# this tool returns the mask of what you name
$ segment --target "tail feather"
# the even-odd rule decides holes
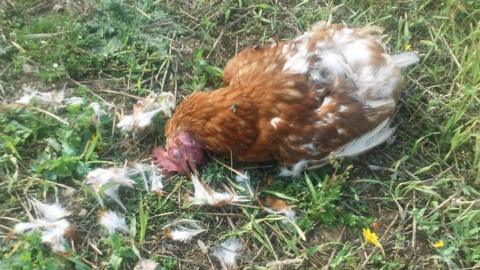
[[[396,55],[392,55],[391,58],[395,65],[401,68],[407,67],[418,62],[420,60],[416,52],[405,52]]]
[[[390,128],[391,119],[387,119],[370,131],[348,143],[335,150],[333,154],[334,154],[336,158],[350,157],[358,155],[371,149],[385,142],[389,138],[394,134],[395,128]]]

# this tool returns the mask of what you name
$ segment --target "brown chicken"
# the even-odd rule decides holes
[[[323,162],[329,154],[334,154],[337,158],[358,155],[386,141],[394,133],[390,125],[403,83],[400,69],[417,62],[418,58],[415,53],[388,54],[381,40],[381,29],[374,26],[351,28],[344,25],[319,22],[309,31],[291,41],[244,49],[228,62],[224,70],[223,80],[226,86],[211,92],[195,92],[184,100],[178,107],[166,126],[166,151],[159,147],[153,153],[155,162],[166,171],[188,171],[189,163],[198,164],[204,161],[204,151],[230,156],[239,161],[255,162],[275,160],[292,168],[282,170],[283,175],[297,174],[308,165]]]

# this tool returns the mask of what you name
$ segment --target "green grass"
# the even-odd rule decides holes
[[[229,236],[241,237],[248,246],[240,261],[241,267],[263,269],[274,260],[300,259],[302,269],[446,269],[472,269],[480,267],[480,63],[480,3],[476,1],[279,1],[278,5],[259,1],[112,1],[34,1],[21,0],[0,2],[0,154],[0,269],[89,269],[95,267],[110,269],[131,269],[140,258],[155,259],[165,269],[205,269],[219,266],[215,260],[202,253],[195,240],[189,245],[163,239],[162,227],[177,217],[198,219],[208,231],[198,238],[208,247],[213,247]],[[353,160],[342,161],[293,179],[276,178],[274,166],[267,164],[235,164],[234,168],[247,168],[262,198],[269,194],[283,198],[296,207],[298,218],[296,225],[281,222],[277,216],[267,215],[252,202],[249,207],[229,206],[221,209],[185,206],[182,196],[194,188],[187,178],[178,176],[167,180],[164,196],[146,194],[139,184],[136,190],[122,190],[121,195],[129,211],[127,215],[132,234],[108,236],[96,223],[95,213],[100,207],[94,195],[83,183],[88,170],[101,166],[121,165],[126,160],[139,160],[148,157],[154,145],[163,143],[163,119],[157,118],[155,127],[140,134],[127,135],[114,128],[115,113],[131,107],[135,100],[126,95],[146,96],[149,92],[171,91],[181,97],[195,90],[211,90],[220,85],[221,69],[229,58],[242,48],[275,40],[293,38],[314,23],[330,17],[337,22],[343,21],[352,25],[376,24],[385,28],[386,40],[392,51],[417,50],[422,62],[406,71],[407,81],[396,121],[398,125],[395,141]],[[28,196],[50,201],[57,199],[74,212],[72,219],[82,236],[71,256],[54,255],[36,234],[12,237],[9,232],[17,220],[26,221],[25,203]],[[83,98],[83,104],[50,111],[68,123],[63,123],[41,108],[15,106],[6,103],[21,96],[23,84],[47,91],[64,87]],[[213,160],[201,169],[202,176],[215,188],[222,188],[222,183],[233,186],[233,173]],[[88,104],[94,100],[103,104],[103,100],[116,105],[98,122],[92,121],[93,113]],[[378,234],[386,255],[364,242],[361,228],[370,228]],[[445,247],[436,249],[431,244],[439,240],[445,241]],[[65,186],[75,188],[73,195],[67,192]],[[86,215],[76,215],[86,209]]]

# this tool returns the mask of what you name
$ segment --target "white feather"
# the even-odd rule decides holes
[[[159,109],[151,111],[142,113],[137,115],[135,120],[136,122],[136,127],[139,127],[137,128],[142,129],[152,124],[153,117],[161,111],[160,109]]]
[[[13,229],[13,233],[19,234],[26,233],[30,231],[37,231],[41,233],[41,238],[42,242],[50,246],[51,249],[55,252],[67,252],[68,243],[65,236],[72,227],[71,223],[64,218],[71,213],[58,204],[48,204],[42,203],[34,198],[30,200],[35,210],[36,218],[33,218],[30,214],[30,222],[21,222],[16,224]]]
[[[180,227],[180,228],[172,230],[169,233],[169,237],[170,239],[182,242],[186,242],[190,241],[193,237],[199,234],[205,230],[194,230]]]
[[[410,66],[410,65],[418,63],[420,59],[419,58],[417,53],[413,52],[405,52],[396,55],[392,55],[391,58],[393,62],[397,67],[402,68]]]
[[[156,100],[157,106],[165,115],[170,116],[172,115],[172,113],[176,106],[176,98],[174,94],[169,92],[164,92],[160,94],[159,94]]]
[[[369,150],[374,147],[381,144],[391,137],[395,129],[390,127],[391,119],[387,119],[378,125],[378,126],[361,136],[342,146],[333,152],[331,153],[337,158],[350,157],[358,155],[364,152]],[[323,159],[327,160],[328,158]]]
[[[166,225],[162,228],[166,229],[166,235],[169,239],[186,243],[190,241],[192,238],[206,230],[199,225],[197,220],[182,219]]]
[[[296,39],[294,42],[298,42],[301,44],[296,45],[295,49],[295,53],[292,55],[288,55],[287,59],[283,67],[283,71],[289,73],[298,74],[302,74],[308,72],[309,65],[308,58],[309,54],[307,46],[307,40],[308,36],[306,32],[305,34]]]
[[[74,96],[69,98],[64,99],[64,103],[68,105],[79,105],[83,103],[83,98]]]
[[[49,221],[55,221],[63,218],[69,215],[70,213],[64,208],[59,204],[55,203],[56,204],[46,204],[41,202],[34,198],[31,201],[39,216]]]
[[[127,177],[128,173],[128,170],[124,168],[118,168],[113,167],[105,169],[103,168],[98,168],[91,171],[87,174],[86,180],[86,184],[90,186],[96,193],[100,203],[103,207],[103,202],[100,195],[103,194],[110,198],[118,204],[122,209],[126,211],[125,207],[121,201],[118,194],[118,190],[120,186],[124,186],[132,188],[135,183],[133,180]]]
[[[301,172],[302,172],[305,170],[308,163],[308,161],[306,160],[302,160],[293,165],[291,169],[289,169],[286,167],[282,167],[279,176],[284,177],[286,177],[299,176]]]
[[[171,116],[173,110],[176,104],[175,99],[175,95],[169,92],[165,92],[158,95],[154,93],[151,94],[142,100],[141,100],[134,105],[133,112],[132,114],[123,116],[117,125],[117,127],[125,131],[131,131],[135,129],[142,129],[150,125],[151,125],[153,119],[157,114],[161,112],[167,116]]]
[[[35,229],[41,226],[37,223],[31,222],[22,222],[20,223],[15,224],[13,231],[15,233],[20,234],[30,230]]]
[[[335,51],[324,51],[318,52],[318,55],[321,60],[315,63],[311,68],[310,73],[311,79],[318,83],[333,83],[337,77],[341,76],[345,76],[352,77],[353,72],[351,67],[346,61],[345,57],[341,54]]]
[[[42,235],[41,239],[43,243],[47,244],[51,247],[54,252],[66,252],[66,247],[68,243],[65,238],[65,234],[71,225],[67,220],[63,219],[51,223],[50,226],[46,226],[44,231],[42,231]]]
[[[58,91],[42,92],[37,91],[36,89],[29,85],[24,85],[23,88],[24,94],[22,97],[15,101],[15,103],[27,105],[32,103],[36,103],[42,105],[56,107],[64,105],[65,99],[65,90],[63,89]]]
[[[99,220],[99,224],[101,225],[111,234],[115,233],[117,231],[125,233],[129,232],[128,228],[126,224],[125,218],[112,211],[106,211],[101,213]]]
[[[190,203],[194,205],[206,205],[219,206],[224,204],[228,204],[236,202],[243,202],[250,201],[243,196],[238,196],[237,194],[227,193],[220,193],[214,191],[210,188],[201,183],[197,176],[193,175],[191,178],[194,185],[194,196],[190,198]]]
[[[364,103],[391,98],[401,84],[403,78],[398,69],[417,63],[419,59],[416,53],[408,52],[390,56],[385,49],[385,45],[381,39],[381,31],[378,27],[370,26],[362,28],[351,28],[345,27],[338,30],[333,29],[330,22],[320,22],[318,27],[314,26],[311,31],[305,33],[283,47],[288,48],[283,54],[285,58],[284,72],[301,74],[308,73],[309,80],[316,84],[334,84],[338,82],[347,85],[346,89],[351,89],[351,95]],[[324,37],[317,41],[314,47],[306,46],[312,42],[311,38],[318,31],[322,31]]]
[[[274,129],[277,129],[277,125],[284,120],[280,119],[282,118],[274,117],[276,118],[272,118],[270,122],[270,123]]]
[[[140,174],[141,177],[144,183],[145,190],[156,193],[162,192],[163,188],[163,180],[164,176],[158,167],[152,163],[152,164],[135,163],[133,168],[129,169],[129,175],[133,175]]]
[[[155,261],[148,259],[141,259],[135,266],[133,269],[134,270],[155,270],[157,269],[159,264]]]
[[[35,219],[34,221],[28,222],[17,223],[14,227],[13,232],[18,234],[25,233],[29,231],[34,230],[41,232],[41,237],[42,243],[49,245],[51,249],[55,252],[66,252],[67,242],[65,235],[67,231],[72,225],[66,219],[62,219],[54,221],[41,219]]]
[[[153,175],[151,178],[150,191],[156,193],[161,193],[163,190],[163,175]]]
[[[106,169],[102,168],[97,168],[91,171],[87,175],[87,183],[96,189],[98,189],[107,184],[117,184],[121,186],[124,186],[132,188],[135,183],[133,180],[127,177],[128,173],[127,169],[121,168],[111,167]]]
[[[122,208],[126,213],[127,211],[127,210],[120,198],[118,191],[120,186],[118,185],[109,185],[99,191],[101,192],[101,193],[109,198]],[[98,194],[99,201],[102,206],[103,207],[104,207],[103,202],[101,198],[100,193],[96,193]]]
[[[98,121],[99,121],[101,117],[105,114],[105,112],[101,107],[101,105],[97,102],[91,102],[89,105],[89,106],[92,110],[95,116],[95,120]]]
[[[393,107],[395,106],[395,101],[391,98],[386,98],[388,99],[370,100],[368,100],[364,102],[364,104],[371,108],[391,107]]]
[[[235,177],[236,182],[241,183],[247,190],[252,198],[254,198],[254,194],[253,189],[251,183],[251,179],[247,172],[243,173],[245,174],[237,174]]]
[[[244,247],[242,242],[238,239],[230,238],[214,249],[213,254],[221,264],[223,269],[228,269],[237,268],[237,259],[240,255]]]
[[[16,103],[26,105],[30,104],[34,96],[33,94],[27,94],[29,93],[25,94],[21,97],[14,102]]]
[[[117,127],[125,131],[129,131],[133,129],[134,127],[135,120],[133,115],[126,115],[121,119],[117,125]]]

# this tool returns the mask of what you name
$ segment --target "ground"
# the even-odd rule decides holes
[[[121,0],[81,1],[1,0],[0,5],[0,197],[0,269],[132,269],[140,257],[158,261],[163,269],[207,269],[221,267],[211,254],[211,249],[229,237],[239,238],[246,245],[238,263],[241,268],[267,269],[267,264],[279,260],[288,269],[476,269],[480,266],[480,50],[480,1],[355,1],[351,0],[333,1],[185,1]],[[108,235],[95,221],[100,206],[95,196],[85,184],[85,176],[92,168],[112,166],[148,158],[154,146],[163,144],[164,117],[156,117],[154,127],[134,134],[121,132],[114,126],[122,112],[128,112],[136,99],[152,92],[171,91],[180,99],[195,90],[208,91],[220,86],[221,68],[241,48],[295,37],[317,21],[330,19],[358,26],[374,24],[384,28],[385,40],[392,52],[418,51],[421,59],[419,64],[405,71],[406,83],[396,119],[397,131],[394,139],[370,152],[355,159],[341,161],[294,178],[279,178],[275,163],[257,164],[233,164],[234,168],[248,170],[261,199],[268,194],[281,198],[295,207],[298,218],[295,223],[305,235],[304,241],[294,226],[260,209],[257,202],[220,208],[186,206],[182,196],[194,189],[189,179],[177,175],[166,180],[163,196],[145,192],[139,184],[134,190],[122,189],[120,194],[128,210],[126,214],[131,233]],[[40,240],[38,234],[12,235],[9,230],[19,221],[27,221],[27,197],[51,202],[57,200],[73,212],[70,220],[76,224],[80,238],[70,255],[54,254]],[[66,89],[83,98],[83,105],[55,109],[11,104],[29,87],[44,91]],[[208,230],[187,245],[165,239],[161,227],[178,217],[197,219]],[[230,159],[211,160],[200,172],[207,183],[216,189],[234,185],[234,173],[219,162],[230,164]],[[362,238],[362,228],[369,228],[378,235],[385,254]],[[108,113],[98,121],[92,121],[92,111],[87,105],[93,101],[99,102]],[[199,240],[208,248],[205,254],[199,246]],[[443,247],[432,245],[441,240],[445,243]],[[110,208],[120,211],[114,204],[108,204]]]

